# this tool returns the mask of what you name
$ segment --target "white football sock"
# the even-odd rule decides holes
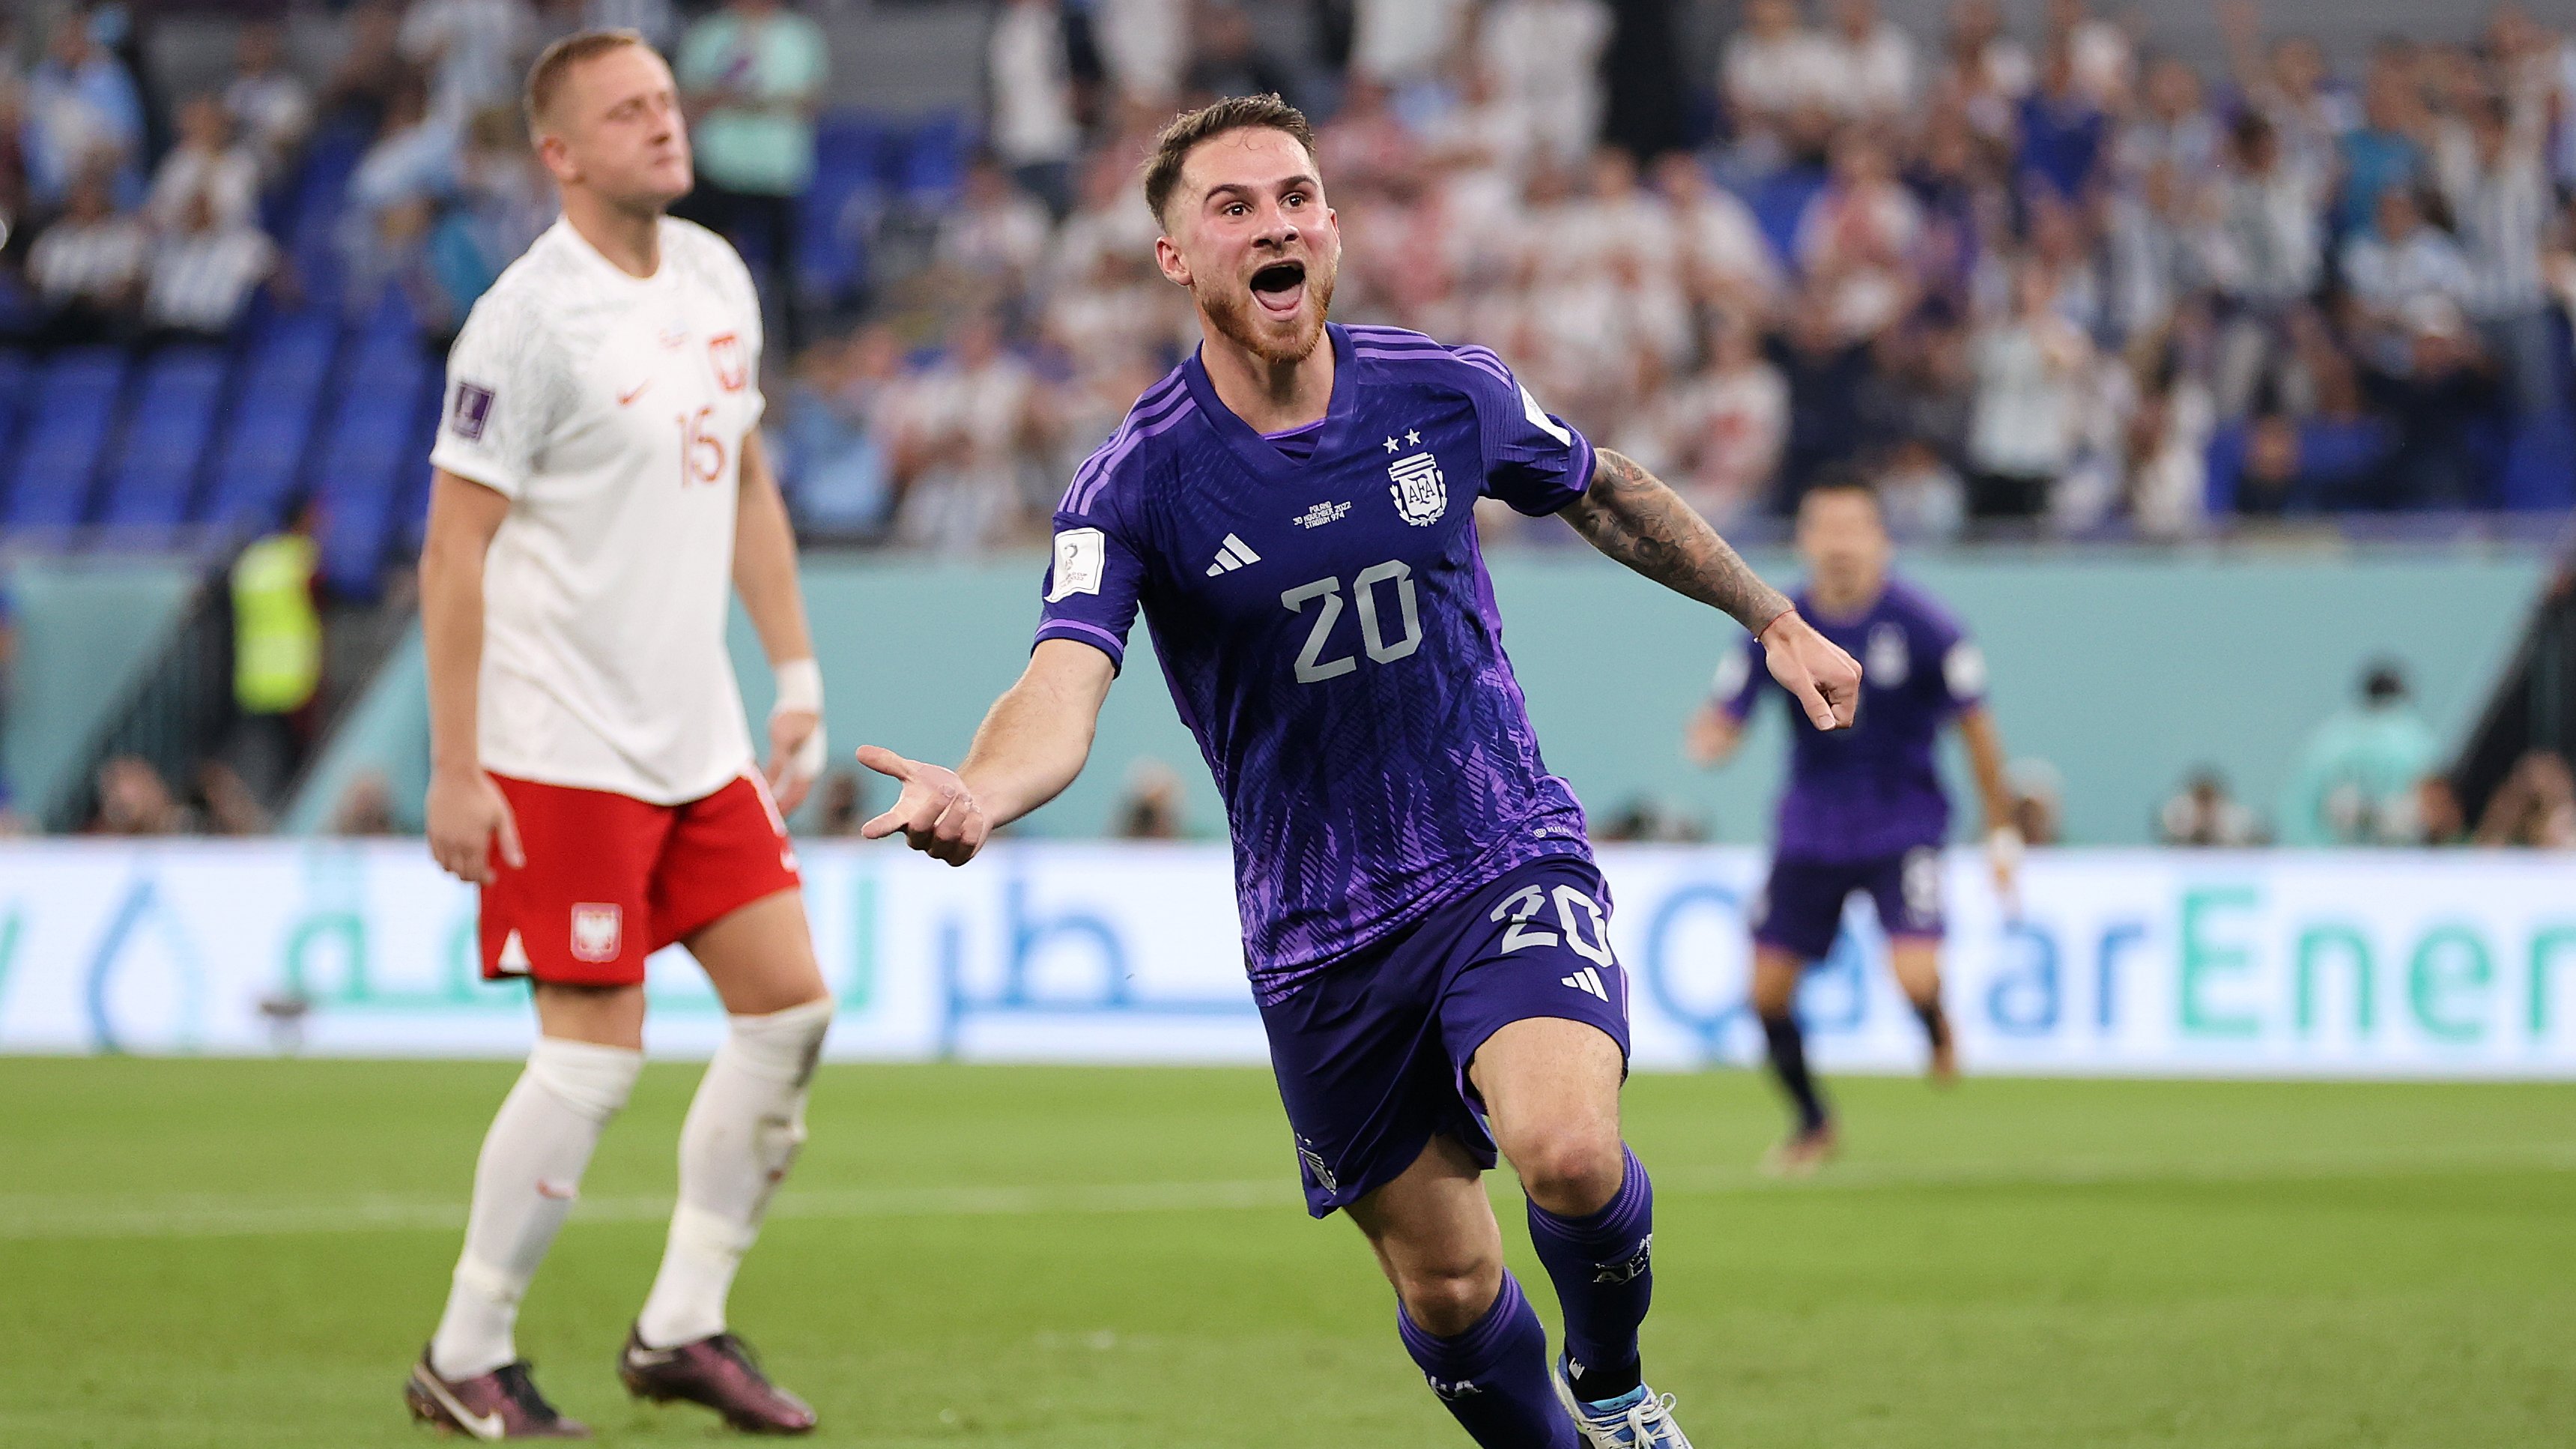
[[[835,1002],[825,998],[766,1016],[731,1016],[727,1037],[714,1054],[684,1122],[679,1149],[679,1196],[663,1260],[636,1326],[646,1347],[673,1348],[726,1330],[726,1299],[741,1259],[756,1239],[766,1208],[805,1139],[804,1108],[814,1064],[832,1019]]]
[[[464,1248],[454,1272],[449,1298],[430,1348],[431,1367],[443,1378],[457,1380],[487,1373],[515,1360],[514,1325],[520,1301],[571,1206],[603,1128],[624,1106],[644,1062],[641,1051],[540,1036],[524,1071],[497,1113],[480,1152]]]

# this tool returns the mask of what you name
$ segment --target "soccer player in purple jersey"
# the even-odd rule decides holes
[[[1811,575],[1795,605],[1824,635],[1861,660],[1866,672],[1856,723],[1848,730],[1820,733],[1794,708],[1790,781],[1779,803],[1774,863],[1755,916],[1754,1006],[1767,1038],[1770,1064],[1796,1110],[1797,1126],[1767,1160],[1782,1175],[1809,1174],[1833,1154],[1836,1132],[1808,1065],[1793,997],[1803,970],[1830,950],[1850,894],[1869,893],[1888,938],[1891,966],[1927,1031],[1934,1080],[1946,1083],[1957,1075],[1955,1048],[1941,1001],[1939,950],[1943,931],[1941,854],[1950,816],[1933,755],[1940,728],[1957,723],[1985,808],[1989,854],[1998,889],[2009,902],[2023,843],[2012,821],[2000,736],[1984,703],[1985,669],[1981,654],[1937,603],[1889,573],[1891,549],[1875,493],[1857,479],[1841,476],[1810,490],[1800,504],[1796,538]],[[1728,759],[1770,683],[1741,650],[1720,665],[1711,698],[1689,722],[1685,750],[1703,765]]]
[[[1247,960],[1313,1215],[1347,1210],[1397,1290],[1401,1339],[1450,1413],[1486,1449],[1688,1449],[1670,1403],[1644,1386],[1637,1337],[1651,1291],[1652,1186],[1619,1132],[1629,987],[1605,932],[1610,905],[1572,792],[1545,769],[1507,658],[1471,515],[1478,496],[1565,518],[1607,555],[1735,618],[1761,641],[1768,667],[1821,729],[1848,725],[1861,673],[1661,483],[1544,412],[1492,353],[1393,329],[1326,325],[1341,247],[1303,115],[1270,97],[1223,101],[1172,122],[1145,170],[1162,272],[1193,295],[1204,340],[1077,473],[1060,507],[1037,639],[1024,677],[995,704],[956,772],[866,747],[861,761],[904,782],[898,802],[863,828],[962,865],[992,832],[1056,796],[1078,774],[1140,608],[1181,718],[1196,736],[1228,807]],[[1501,1152],[1526,1188],[1530,1231],[1564,1310],[1566,1352],[1552,1373],[1540,1320],[1509,1273],[1481,1177]]]

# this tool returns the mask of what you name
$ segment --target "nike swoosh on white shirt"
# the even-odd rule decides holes
[[[617,399],[620,406],[626,406],[630,404],[652,385],[652,379],[648,379],[631,391],[620,394]]]
[[[471,1413],[448,1392],[444,1384],[432,1373],[417,1375],[422,1386],[450,1412],[467,1432],[478,1439],[496,1441],[505,1438],[506,1422],[498,1410],[479,1416]]]

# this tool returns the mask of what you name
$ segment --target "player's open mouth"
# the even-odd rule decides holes
[[[1301,307],[1305,292],[1306,266],[1301,261],[1281,261],[1265,266],[1253,274],[1250,285],[1254,299],[1266,312],[1279,317],[1293,316]]]

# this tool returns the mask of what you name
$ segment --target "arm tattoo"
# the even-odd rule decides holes
[[[1664,483],[1625,455],[1602,448],[1586,494],[1562,512],[1570,524],[1604,554],[1675,591],[1726,612],[1750,631],[1758,631],[1792,606],[1788,599],[1756,575],[1733,548]]]

